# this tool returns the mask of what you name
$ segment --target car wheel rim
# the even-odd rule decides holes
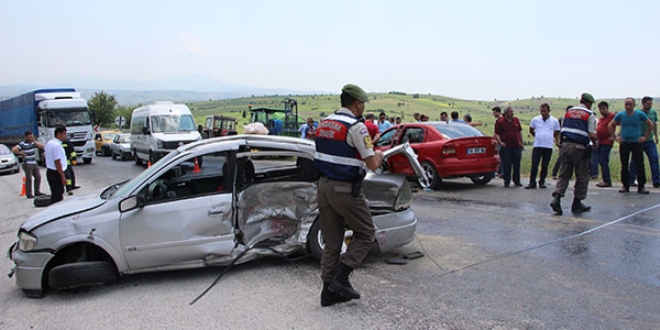
[[[353,235],[353,231],[351,230],[345,230],[343,244],[342,242],[341,252],[342,254],[346,253],[348,246],[348,245],[352,239]],[[325,247],[325,241],[322,234],[320,230],[319,231],[317,235],[317,241],[322,251]]]
[[[431,165],[425,164],[423,164],[423,169],[428,179],[429,184],[432,184],[434,180],[434,172],[435,172]]]

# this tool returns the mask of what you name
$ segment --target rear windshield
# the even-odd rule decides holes
[[[432,126],[438,131],[449,138],[455,138],[475,136],[483,136],[483,133],[478,130],[467,124],[461,123],[433,123]]]

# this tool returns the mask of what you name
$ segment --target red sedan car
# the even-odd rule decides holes
[[[442,179],[461,177],[469,177],[476,185],[485,185],[494,177],[500,163],[497,148],[496,138],[485,136],[478,130],[464,123],[450,122],[419,122],[396,125],[383,132],[375,144],[377,150],[386,150],[394,146],[408,142],[417,154],[419,162],[424,169],[430,182],[430,188],[437,189],[441,183]],[[388,159],[386,166],[392,173],[402,173],[414,177],[414,172],[404,157],[394,156]]]

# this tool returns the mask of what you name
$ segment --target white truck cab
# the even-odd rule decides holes
[[[45,144],[54,137],[54,131],[56,126],[63,123],[67,128],[67,137],[73,145],[78,156],[82,158],[85,164],[91,163],[93,158],[95,147],[92,138],[92,132],[91,121],[87,101],[81,97],[80,92],[70,91],[64,92],[51,92],[35,93],[34,98],[39,119],[37,123],[38,127],[38,140]],[[39,161],[43,161],[39,155]]]

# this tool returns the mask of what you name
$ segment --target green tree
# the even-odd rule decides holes
[[[93,96],[88,100],[88,106],[93,115],[95,112],[96,116],[92,115],[94,124],[101,126],[107,126],[111,124],[114,125],[115,111],[115,107],[118,103],[114,96],[108,94],[103,91],[95,92]]]

